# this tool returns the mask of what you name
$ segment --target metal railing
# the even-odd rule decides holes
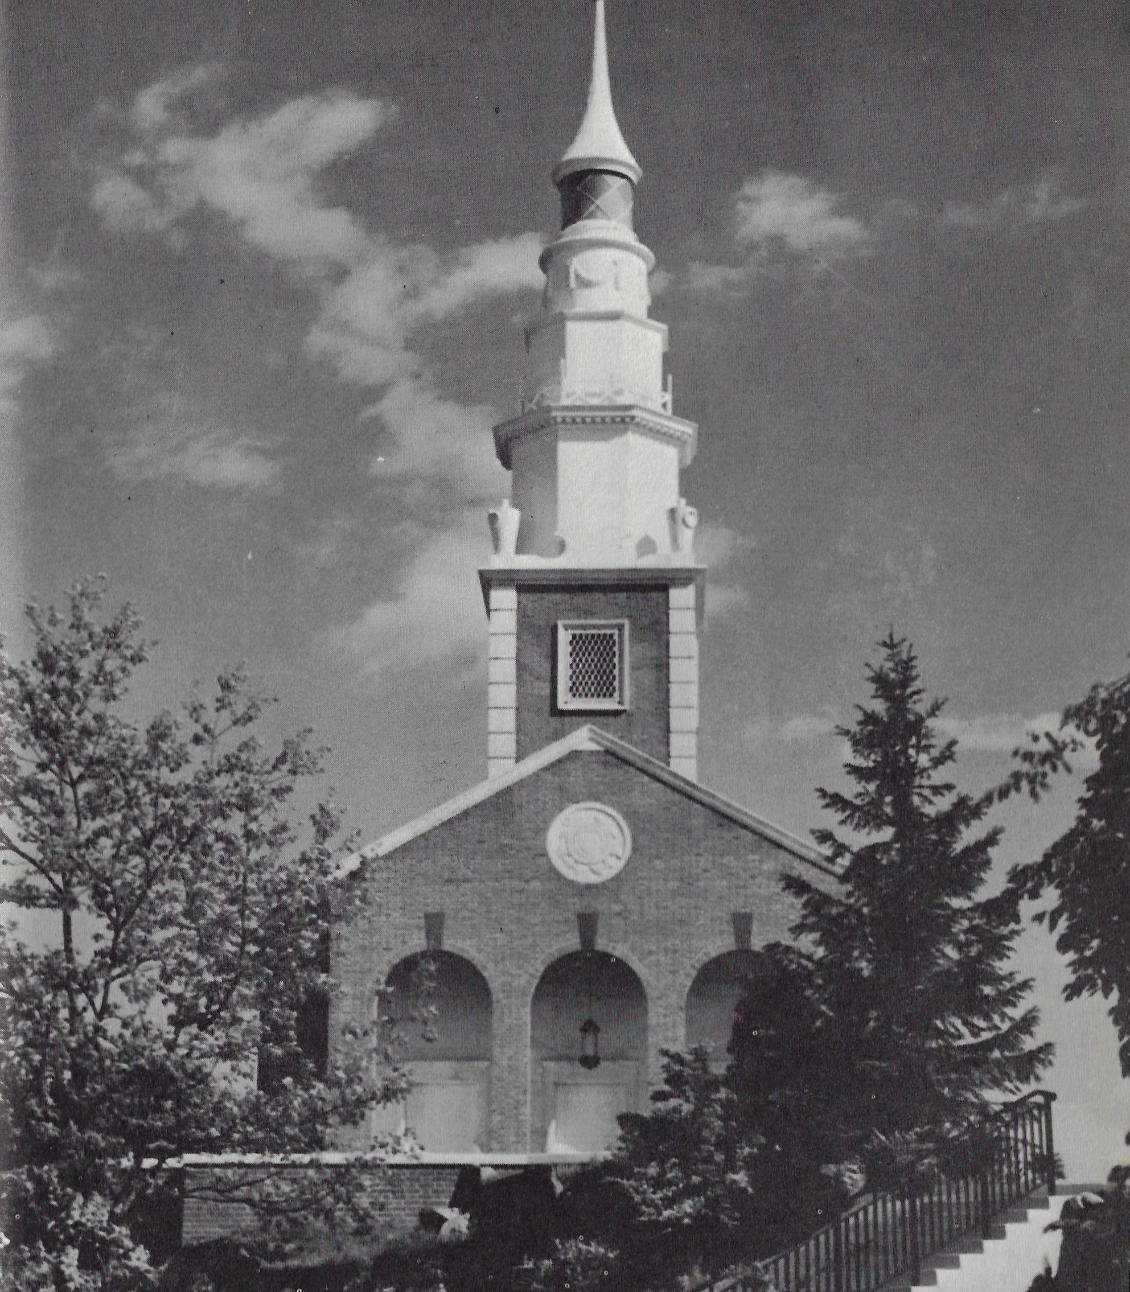
[[[996,1217],[1041,1190],[1055,1194],[1055,1153],[1052,1122],[1053,1091],[1037,1090],[1000,1107],[977,1137],[956,1145],[946,1160],[957,1164],[963,1157],[970,1166],[942,1168],[925,1177],[915,1170],[887,1191],[868,1197],[796,1246],[699,1286],[694,1292],[757,1292],[767,1284],[781,1292],[872,1292],[900,1278],[909,1285],[919,1282],[925,1258],[966,1236],[989,1237]]]

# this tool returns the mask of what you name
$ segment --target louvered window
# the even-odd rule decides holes
[[[627,623],[623,621],[565,621],[558,624],[557,649],[557,696],[559,709],[571,710],[619,710],[628,708],[627,662]]]

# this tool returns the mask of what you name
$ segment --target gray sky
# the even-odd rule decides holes
[[[483,511],[507,491],[488,427],[515,410],[523,318],[536,307],[537,251],[557,217],[548,171],[574,133],[585,96],[591,6],[583,1],[450,0],[10,0],[7,17],[6,200],[0,382],[3,619],[19,644],[16,609],[28,594],[55,599],[80,572],[108,571],[116,598],[135,600],[164,647],[146,685],[157,702],[241,657],[282,696],[278,728],[312,724],[332,749],[333,778],[363,834],[371,837],[485,775],[485,623],[474,570],[490,551]],[[700,455],[684,480],[710,562],[701,769],[704,781],[800,833],[819,822],[813,786],[833,782],[842,750],[830,727],[863,699],[862,664],[889,626],[915,640],[930,691],[945,693],[971,787],[999,777],[1024,729],[1124,668],[1130,635],[1129,362],[1130,35],[1118,0],[848,4],[610,0],[610,44],[619,123],[644,169],[636,225],[660,261],[655,314],[670,324],[676,412],[700,422]],[[1061,1140],[1073,1175],[1100,1176],[1119,1157],[1130,1110],[1101,1003],[1058,1004],[1062,971],[1043,932],[1025,938],[1024,962],[1038,971],[1048,1034],[1060,1041]],[[1001,869],[1055,835],[1071,804],[1010,812]]]

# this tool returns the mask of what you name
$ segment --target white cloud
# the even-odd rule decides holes
[[[329,363],[343,379],[361,386],[378,386],[411,374],[420,367],[420,360],[407,348],[410,325],[404,301],[410,285],[420,273],[414,262],[422,258],[418,251],[378,243],[372,247],[365,261],[326,294],[318,317],[306,339],[308,353]]]
[[[92,202],[110,228],[118,232],[163,233],[200,205],[232,221],[251,245],[297,268],[312,272],[361,258],[369,240],[346,209],[324,204],[316,181],[328,165],[354,152],[395,114],[391,105],[340,90],[302,96],[257,119],[232,121],[212,134],[192,134],[170,112],[168,107],[212,79],[205,68],[160,81],[137,96],[131,115],[135,144],[103,170],[92,191]]]
[[[386,241],[372,240],[362,261],[325,295],[323,307],[306,341],[310,353],[329,362],[344,379],[359,385],[379,385],[421,373],[422,359],[411,349],[410,340],[428,325],[449,318],[489,298],[539,287],[543,280],[536,261],[542,242],[537,234],[527,233],[472,245],[444,258],[422,246],[399,246]]]
[[[991,199],[983,203],[949,202],[944,206],[941,216],[943,223],[966,228],[992,228],[1004,225],[1016,226],[1059,221],[1083,210],[1087,204],[1087,199],[1061,194],[1061,180],[1055,176],[1046,176],[1028,186],[1007,188]]]
[[[18,412],[18,391],[21,383],[33,368],[51,359],[57,350],[58,344],[53,328],[45,315],[28,313],[0,320],[0,435],[8,435]]]
[[[804,714],[796,715],[782,723],[775,734],[779,739],[788,742],[806,742],[821,741],[835,734],[837,720],[829,710],[818,714]]]
[[[746,180],[735,198],[735,237],[739,244],[754,247],[769,243],[779,243],[796,253],[813,253],[832,258],[864,249],[869,241],[868,230],[858,219],[838,213],[841,197],[801,176],[766,169],[759,177]]]
[[[167,203],[180,212],[200,203],[234,221],[250,244],[276,258],[310,270],[356,261],[364,254],[369,240],[345,208],[324,205],[317,190],[316,177],[332,162],[351,154],[394,114],[390,105],[344,92],[334,91],[292,100],[268,116],[248,122],[234,121],[211,138],[169,137],[159,143],[154,153]]]
[[[649,290],[653,299],[658,298],[669,290],[674,280],[674,276],[669,270],[662,268],[655,268],[649,276]]]
[[[735,580],[737,572],[733,567],[740,556],[752,549],[752,542],[737,531],[717,523],[706,521],[701,524],[696,532],[695,559],[708,567],[708,578],[705,593],[706,610],[713,623],[748,604],[749,596],[747,588]]]
[[[959,751],[1008,753],[1017,747],[1029,744],[1031,735],[1059,731],[1060,723],[1059,714],[1046,713],[1027,718],[1018,714],[991,714],[964,718],[947,716],[939,717],[934,725],[945,738],[956,738],[959,743]]]
[[[768,169],[744,182],[733,199],[733,237],[737,248],[746,257],[738,263],[690,262],[683,277],[689,289],[706,292],[740,291],[773,260],[802,258],[809,267],[821,269],[848,256],[869,254],[872,243],[871,233],[861,220],[841,212],[843,197],[803,176]]]
[[[211,84],[218,78],[221,68],[216,64],[205,64],[190,68],[176,70],[143,90],[137,96],[132,107],[130,117],[132,124],[138,131],[147,132],[158,130],[169,124],[175,110],[192,94]]]
[[[417,298],[408,305],[412,316],[418,318],[448,318],[485,298],[539,288],[544,281],[537,261],[544,243],[540,235],[528,232],[513,237],[491,240],[469,246],[456,253],[448,267],[431,275],[421,285]]]
[[[152,234],[165,232],[173,225],[178,213],[167,204],[157,200],[140,184],[125,172],[111,167],[102,173],[91,191],[91,203],[109,229],[118,233],[142,232]]]
[[[126,480],[171,480],[206,487],[253,491],[274,487],[279,475],[279,467],[256,441],[183,406],[182,401],[166,397],[157,399],[129,433],[113,440],[109,447],[109,464],[116,474]]]
[[[74,265],[63,260],[61,253],[62,235],[60,235],[46,259],[40,263],[29,262],[26,266],[26,271],[29,282],[42,299],[63,294],[82,285],[85,281],[83,273]]]
[[[415,554],[400,576],[391,595],[371,603],[356,620],[326,635],[329,646],[347,651],[363,674],[377,680],[420,666],[434,673],[439,664],[445,667],[444,677],[454,685],[483,675],[488,639],[485,615],[474,570],[488,562],[490,547],[485,517],[479,508],[465,508],[448,528],[430,535],[414,526],[399,535]]]
[[[496,502],[508,492],[508,477],[494,455],[490,431],[496,413],[488,405],[467,406],[440,396],[428,379],[404,379],[392,383],[367,413],[378,417],[394,442],[375,456],[370,468],[377,478],[401,479],[406,477],[458,481],[462,495],[469,500]]]
[[[201,208],[227,219],[246,243],[290,268],[317,296],[319,309],[306,337],[306,351],[345,382],[377,392],[366,416],[379,419],[389,438],[376,453],[373,469],[380,478],[444,480],[475,501],[502,495],[505,479],[494,463],[488,434],[495,412],[485,405],[465,406],[445,396],[416,346],[428,329],[491,298],[540,287],[540,236],[530,233],[476,243],[443,255],[424,245],[401,243],[363,227],[351,212],[326,200],[325,170],[335,162],[353,154],[396,115],[392,105],[339,90],[301,96],[260,117],[230,121],[208,133],[193,132],[186,123],[192,96],[214,84],[216,69],[198,68],[168,77],[140,93],[130,115],[131,143],[97,179],[90,198],[111,230],[184,239],[184,216]],[[225,475],[266,482],[270,463],[246,440],[239,449],[194,439],[199,458],[179,448],[169,474]],[[150,473],[158,471],[156,450],[141,459]]]
[[[31,313],[15,317],[0,323],[0,363],[3,373],[9,378],[20,378],[29,366],[47,360],[56,352],[56,341],[49,321],[41,314]]]

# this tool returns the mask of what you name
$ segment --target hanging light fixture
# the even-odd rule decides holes
[[[581,1066],[589,1070],[597,1068],[601,1062],[599,1051],[599,1035],[601,1028],[590,1015],[580,1027],[581,1041],[581,1052],[578,1060]]]
[[[586,950],[582,952],[584,958],[588,1015],[580,1027],[581,1045],[579,1060],[580,1065],[587,1070],[592,1070],[600,1066],[599,1041],[600,1028],[592,1016],[593,1011],[591,965],[592,950]]]

